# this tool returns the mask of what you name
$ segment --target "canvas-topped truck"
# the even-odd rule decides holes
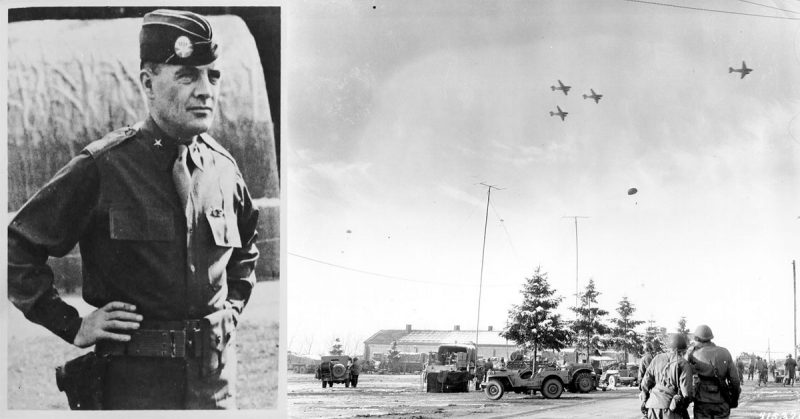
[[[428,392],[469,392],[469,382],[475,377],[475,368],[477,360],[477,350],[474,344],[450,344],[439,346],[437,352],[431,354],[422,375],[423,384]]]
[[[487,372],[485,380],[482,384],[487,397],[492,400],[499,400],[506,392],[525,393],[531,393],[540,392],[544,398],[554,399],[560,397],[565,388],[571,391],[584,393],[594,390],[597,384],[596,374],[588,364],[569,363],[562,367],[550,366],[541,367],[536,374],[530,367],[519,369],[491,370]]]

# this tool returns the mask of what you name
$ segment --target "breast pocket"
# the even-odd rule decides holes
[[[168,209],[152,208],[140,209],[142,208],[122,207],[115,208],[111,207],[109,211],[109,226],[111,239],[118,240],[157,241],[172,241],[175,237],[175,227],[172,221],[171,213]]]
[[[230,247],[239,248],[242,246],[235,215],[231,212],[227,212],[221,209],[216,208],[206,209],[205,213],[214,242],[217,246],[224,247]]]

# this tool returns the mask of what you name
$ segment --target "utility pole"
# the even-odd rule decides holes
[[[482,182],[479,184],[488,187],[487,196],[487,200],[484,231],[482,251],[480,276],[479,287],[478,304],[477,313],[476,336],[475,344],[477,349],[479,337],[480,313],[481,300],[483,271],[484,267],[485,251],[486,236],[488,224],[488,215],[490,203],[491,191],[492,189],[503,190],[503,188],[499,188],[494,185],[489,185]]]
[[[579,254],[578,249],[579,251],[578,240],[578,218],[587,219],[591,217],[585,216],[564,216],[561,218],[570,218],[574,219],[575,231],[576,256],[576,282],[575,305],[576,309],[578,306],[579,282]]]

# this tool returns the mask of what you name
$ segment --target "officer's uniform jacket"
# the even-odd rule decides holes
[[[53,272],[46,264],[47,257],[62,257],[79,243],[83,265],[83,297],[90,304],[99,308],[112,300],[133,303],[146,320],[179,320],[200,318],[231,307],[236,314],[245,306],[255,281],[254,268],[258,255],[256,244],[257,213],[234,159],[208,134],[197,135],[193,164],[191,197],[184,213],[172,179],[172,167],[177,155],[177,145],[149,119],[135,127],[120,129],[89,145],[62,169],[20,209],[9,226],[8,237],[9,299],[31,320],[44,326],[71,343],[81,323],[77,311],[60,299],[53,285]]]
[[[641,384],[642,389],[650,393],[645,407],[652,409],[668,409],[674,396],[678,395],[685,399],[690,399],[694,392],[691,367],[687,361],[675,352],[671,351],[667,353],[662,353],[655,356],[647,368]]]

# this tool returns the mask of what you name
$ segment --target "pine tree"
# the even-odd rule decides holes
[[[628,363],[628,353],[640,354],[643,343],[643,339],[642,335],[635,331],[636,327],[644,323],[644,321],[638,320],[634,320],[632,317],[636,309],[634,305],[629,301],[627,297],[623,297],[616,310],[619,315],[619,317],[612,320],[613,324],[612,333],[612,342],[615,349],[624,351],[624,362]]]
[[[678,325],[677,332],[684,336],[687,340],[688,342],[688,336],[690,332],[688,328],[686,327],[687,321],[685,316],[681,316],[680,320],[678,321]]]
[[[571,323],[570,327],[575,335],[576,345],[576,352],[581,349],[585,349],[587,354],[586,359],[588,360],[593,348],[599,346],[604,346],[604,336],[611,332],[609,327],[603,323],[602,318],[608,314],[607,310],[602,309],[597,306],[597,297],[601,294],[596,289],[593,279],[590,280],[583,293],[579,295],[580,306],[570,308],[576,315],[576,319]]]
[[[551,289],[546,273],[541,272],[541,268],[537,268],[531,278],[526,278],[526,282],[520,292],[523,296],[523,302],[519,305],[513,305],[509,312],[509,324],[499,335],[515,342],[526,350],[533,350],[532,367],[536,372],[536,360],[538,351],[547,349],[559,351],[569,344],[571,337],[560,315],[554,312],[564,298],[554,296],[555,290]]]
[[[334,343],[329,351],[330,355],[338,356],[342,355],[344,351],[343,350],[342,345],[339,338],[336,338]]]
[[[645,342],[651,342],[653,346],[654,353],[658,353],[663,351],[665,344],[665,339],[663,338],[664,332],[662,327],[655,326],[655,321],[652,320],[648,321],[648,325],[645,332]]]

